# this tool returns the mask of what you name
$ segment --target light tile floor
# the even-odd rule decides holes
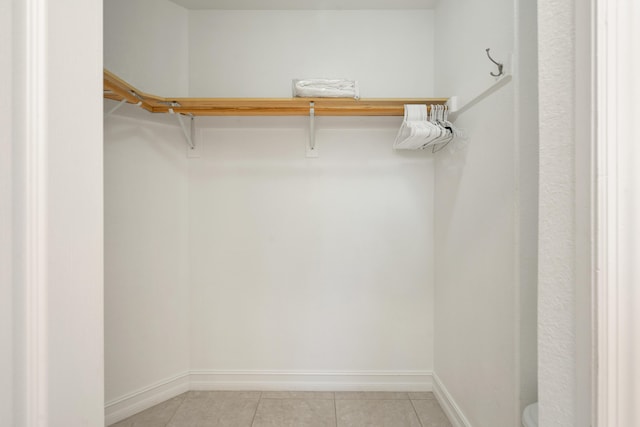
[[[191,391],[159,404],[140,413],[113,425],[113,427],[357,427],[452,427],[432,393],[426,392],[415,393],[393,392],[273,392]]]

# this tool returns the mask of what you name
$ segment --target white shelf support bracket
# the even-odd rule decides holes
[[[122,100],[107,112],[104,114],[104,118],[108,118],[110,116],[128,101],[126,99],[122,99]]]
[[[309,129],[309,139],[307,148],[306,153],[306,157],[311,158],[318,158],[318,152],[316,144],[315,135],[315,103],[310,101],[310,112],[309,116],[310,120]]]
[[[196,147],[195,142],[195,131],[194,116],[190,114],[189,116],[190,120],[190,128],[188,131],[183,121],[180,113],[175,113],[173,109],[169,108],[169,113],[175,116],[181,128],[186,141],[189,146],[190,150],[195,150]]]
[[[513,64],[514,60],[513,55],[510,55],[507,64],[505,64],[499,69],[503,73],[501,77],[497,77],[494,83],[482,92],[461,106],[459,104],[459,100],[457,96],[452,96],[447,102],[449,112],[448,116],[450,121],[454,122],[459,116],[497,91],[508,84],[512,80]]]

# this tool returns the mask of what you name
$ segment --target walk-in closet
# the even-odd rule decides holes
[[[137,414],[151,414],[142,425],[167,426],[333,426],[380,425],[431,427],[520,427],[525,410],[537,401],[538,88],[536,1],[519,0],[302,0],[104,0],[104,227],[105,411],[106,425],[131,426]],[[340,96],[294,96],[306,80],[348,90]],[[209,423],[188,421],[196,411],[209,411]],[[300,418],[270,417],[268,410],[282,414],[288,406]],[[230,409],[239,416],[232,419],[219,416]],[[434,407],[444,418],[430,418]]]

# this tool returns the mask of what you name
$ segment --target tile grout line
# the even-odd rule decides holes
[[[251,427],[253,427],[255,422],[255,420],[260,403],[262,399],[263,392],[261,391],[260,390],[260,395],[258,399],[258,403],[257,403],[251,423]]]
[[[177,413],[186,400],[188,391],[187,393],[186,391],[183,398],[181,401],[179,406],[178,404],[175,410],[171,416],[167,421],[165,425],[165,427],[169,426],[169,425]]]
[[[407,398],[403,399],[400,398],[396,399],[377,399],[373,398],[369,399],[365,398],[360,399],[358,398],[351,400],[358,401],[392,400],[398,401],[405,400],[409,400],[419,423],[419,427],[425,427],[424,423],[420,417],[415,406],[415,400],[421,401],[422,400],[434,400],[432,399],[412,399],[410,395],[407,393]],[[175,418],[175,416],[188,399],[187,393],[184,393],[184,396],[171,415],[163,425],[165,427],[169,426]],[[250,426],[254,427],[259,406],[264,398],[264,391],[258,391],[259,394],[256,408],[255,409]],[[332,392],[334,404],[334,414],[336,427],[338,427],[337,406],[337,400],[345,400],[343,399],[337,399],[337,392]],[[168,399],[165,403],[172,399]],[[307,399],[301,398],[303,400]]]
[[[419,414],[418,414],[414,404],[413,399],[409,399],[409,400],[411,404],[413,409],[414,409],[414,413],[415,413],[417,418],[420,425],[420,426],[424,427],[424,426],[420,417]]]

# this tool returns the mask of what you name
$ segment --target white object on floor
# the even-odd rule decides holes
[[[527,406],[523,412],[522,423],[524,427],[538,427],[538,402]]]

